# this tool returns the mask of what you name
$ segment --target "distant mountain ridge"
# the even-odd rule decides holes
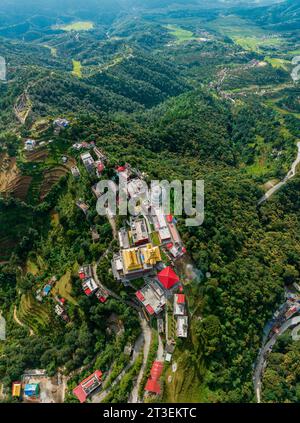
[[[281,3],[265,7],[260,7],[249,10],[240,10],[239,13],[241,16],[255,20],[257,24],[275,30],[300,30],[300,0],[288,0]]]

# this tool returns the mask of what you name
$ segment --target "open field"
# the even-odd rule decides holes
[[[71,276],[71,271],[67,271],[65,275],[62,276],[60,280],[56,283],[53,289],[53,293],[58,295],[68,300],[70,303],[77,304],[76,300],[71,296],[72,289]]]
[[[56,30],[58,29],[69,32],[72,31],[86,31],[90,30],[94,28],[94,26],[93,22],[89,21],[78,21],[70,24],[60,25],[56,25],[51,28]]]
[[[46,44],[42,46],[50,50],[50,52],[53,57],[57,57],[57,50],[56,48],[49,45],[46,45]]]
[[[209,24],[210,28],[217,31],[222,35],[230,38],[244,49],[257,52],[261,52],[261,49],[267,47],[273,47],[280,46],[283,42],[281,38],[278,36],[262,29],[245,20],[232,15],[228,16],[220,17]]]
[[[183,29],[176,25],[174,25],[168,24],[170,25],[166,25],[165,28],[168,29],[169,33],[176,38],[176,43],[180,44],[191,40],[195,38],[192,31],[187,30]]]
[[[35,276],[39,273],[39,270],[37,264],[32,261],[33,260],[28,259],[26,265],[26,269],[27,273],[30,273]]]
[[[290,62],[286,60],[277,58],[273,58],[268,56],[266,56],[264,60],[269,63],[275,68],[280,68],[284,70],[288,71],[288,67],[290,64]]]
[[[73,69],[72,74],[80,78],[82,77],[82,66],[80,61],[73,60],[72,62],[73,64]]]

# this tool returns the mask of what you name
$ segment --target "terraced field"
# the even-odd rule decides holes
[[[40,190],[40,200],[43,200],[49,192],[54,185],[59,181],[61,177],[65,176],[68,173],[69,169],[65,166],[59,166],[55,167],[45,171],[43,175],[43,179]]]
[[[17,176],[16,178],[11,181],[10,182],[6,188],[5,192],[15,197],[24,201],[26,198],[31,184],[32,178],[31,176]]]
[[[22,294],[21,300],[18,311],[18,317],[21,322],[30,328],[35,332],[37,332],[41,329],[45,329],[48,325],[50,321],[50,317],[46,307],[40,304],[35,300],[31,294]]]

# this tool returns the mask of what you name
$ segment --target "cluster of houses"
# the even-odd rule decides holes
[[[93,296],[94,294],[101,303],[105,303],[106,302],[108,297],[109,297],[109,293],[102,287],[98,285],[93,277],[92,270],[92,266],[90,265],[86,265],[82,267],[79,270],[78,274],[82,284],[82,288],[85,294],[89,297]]]
[[[20,381],[17,381],[12,383],[12,397],[20,399],[23,398],[29,400],[34,400],[38,399],[40,392],[40,387],[38,383],[28,383],[24,384]]]
[[[70,124],[70,123],[67,119],[63,118],[58,118],[53,121],[54,130],[54,134],[57,135],[59,134],[61,130],[66,129]]]
[[[104,164],[106,159],[105,155],[96,147],[94,147],[93,150],[94,154],[96,155],[97,159],[95,160],[91,153],[92,152],[86,152],[81,154],[80,157],[83,164],[86,170],[90,176],[95,176],[95,175],[99,178],[100,178],[102,173],[105,168],[105,164]]]
[[[179,277],[174,270],[173,266],[178,258],[182,257],[186,252],[176,226],[176,220],[171,214],[165,215],[161,206],[159,196],[155,192],[150,195],[145,187],[145,182],[141,174],[136,174],[129,165],[117,167],[116,171],[119,176],[123,174],[127,180],[128,198],[139,198],[141,206],[136,215],[131,217],[129,221],[118,231],[118,239],[120,248],[119,252],[114,254],[111,264],[114,277],[126,286],[131,285],[133,281],[142,278],[145,282],[143,287],[135,293],[137,299],[143,306],[149,316],[157,316],[159,320],[167,302],[174,296],[174,314],[177,324],[177,337],[187,338],[188,320],[184,293],[175,294],[179,290],[183,290]]]

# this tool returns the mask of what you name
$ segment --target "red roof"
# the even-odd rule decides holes
[[[180,292],[184,292],[182,291],[184,290],[182,285],[180,285],[179,290]]]
[[[103,374],[101,370],[96,370],[96,371],[82,381],[81,380],[80,385],[82,385],[86,383],[95,376],[100,380]]]
[[[159,281],[166,289],[170,289],[176,284],[179,282],[179,278],[177,274],[174,272],[172,268],[168,266],[169,267],[164,268],[161,272],[158,273],[157,277]]]
[[[97,168],[99,172],[102,172],[104,169],[104,165],[102,163],[98,163]]]
[[[126,168],[125,166],[119,166],[118,168],[117,166],[117,171],[118,173],[123,172],[127,169]]]
[[[102,303],[104,303],[108,300],[104,297],[102,295],[99,299],[99,301]]]
[[[90,381],[92,381],[93,377],[96,376],[99,380],[100,382],[102,375],[102,373],[99,369],[92,374],[81,382],[74,390],[73,388],[73,393],[78,399],[81,403],[85,402],[87,397],[87,395],[85,391],[82,386],[82,385],[86,384]]]
[[[66,298],[61,298],[60,301],[63,305],[64,304],[66,300],[64,299]]]
[[[77,397],[80,402],[81,403],[85,402],[85,401],[87,397],[87,396],[82,387],[80,386],[82,385],[78,385],[74,390],[73,388],[73,394]]]
[[[182,247],[182,253],[184,253],[184,255],[187,251],[185,247]]]
[[[153,315],[154,314],[154,310],[151,306],[151,305],[148,304],[146,307],[146,309],[150,315]]]
[[[177,303],[180,304],[185,304],[185,295],[183,294],[177,294]]]
[[[159,361],[154,361],[150,372],[152,379],[159,379],[162,373],[163,369],[163,363]]]
[[[168,243],[167,246],[168,250],[169,249],[173,248],[174,244],[172,243]]]
[[[79,275],[80,279],[83,279],[81,280],[85,279],[85,273],[83,272],[79,272]]]
[[[160,385],[157,380],[154,380],[150,378],[147,381],[145,388],[145,391],[151,392],[156,394],[160,394],[161,393],[161,389]]]
[[[168,223],[172,223],[173,221],[173,216],[170,214],[166,216],[167,221]]]
[[[87,288],[85,289],[84,290],[84,291],[87,296],[91,295],[92,291],[88,288]]]
[[[145,299],[142,293],[140,292],[142,291],[137,291],[135,294],[138,299],[139,299],[142,303]]]

